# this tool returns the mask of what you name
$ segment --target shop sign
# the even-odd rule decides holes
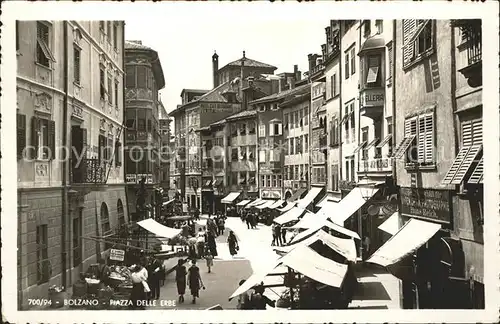
[[[152,184],[153,182],[153,175],[151,174],[147,174],[146,179],[146,183],[148,184]]]
[[[281,191],[282,190],[261,190],[261,198],[276,199],[280,199],[282,198]]]
[[[137,175],[135,174],[126,174],[126,183],[130,184],[134,184],[137,183]]]
[[[365,107],[366,106],[383,106],[384,104],[385,90],[382,88],[379,88],[375,89],[367,89],[362,92],[360,97],[361,105],[361,106]]]
[[[109,258],[112,260],[119,261],[124,261],[125,253],[125,251],[123,250],[115,249],[111,249]]]
[[[447,190],[412,188],[405,187],[400,188],[401,206],[401,212],[404,216],[427,219],[432,221],[444,223],[448,224],[451,223],[452,215],[452,200],[451,191]]]
[[[375,171],[390,171],[392,168],[391,158],[379,158],[377,159],[371,159],[367,161],[364,161],[364,167],[366,170]]]

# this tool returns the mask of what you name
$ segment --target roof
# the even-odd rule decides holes
[[[307,93],[308,90],[310,93],[310,84],[305,84],[303,85],[277,93],[258,99],[250,102],[250,104],[253,104],[266,102],[280,100],[288,96],[294,95],[297,94],[301,94],[302,92]]]
[[[211,90],[195,89],[183,89],[181,92],[181,97],[184,93],[184,92],[200,94],[204,94],[210,91]]]
[[[302,102],[308,100],[310,100],[310,92],[306,93],[293,95],[288,98],[278,106],[282,107],[285,107]]]
[[[366,39],[358,53],[358,55],[365,51],[377,49],[381,48],[385,48],[385,40],[380,36],[376,35],[367,39]]]
[[[230,66],[235,67],[241,67],[243,60],[245,68],[246,67],[265,68],[269,68],[275,70],[278,68],[274,66],[266,63],[265,63],[251,59],[245,56],[243,56],[243,57],[227,64],[222,68],[220,70]]]
[[[142,45],[142,41],[125,41],[125,51],[130,53],[130,51],[141,51],[145,52],[149,54],[153,72],[156,83],[158,85],[158,89],[164,88],[165,84],[165,80],[164,75],[159,57],[157,52],[148,46]]]
[[[247,118],[252,117],[257,115],[257,111],[255,110],[244,110],[246,111],[242,111],[230,116],[226,117],[226,120],[231,120]]]

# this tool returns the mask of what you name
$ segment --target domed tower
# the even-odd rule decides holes
[[[215,51],[212,57],[213,69],[213,86],[214,88],[218,86],[218,59],[219,57]]]

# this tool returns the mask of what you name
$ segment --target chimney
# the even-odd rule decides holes
[[[284,77],[280,76],[279,80],[278,81],[278,86],[279,84],[278,91],[279,93],[283,91],[284,91],[284,89],[286,81]]]
[[[301,80],[301,74],[299,70],[298,69],[298,65],[294,65],[294,76],[295,82],[297,82]]]
[[[212,57],[213,69],[213,86],[214,88],[218,86],[219,85],[218,80],[218,56],[215,50],[214,53]]]

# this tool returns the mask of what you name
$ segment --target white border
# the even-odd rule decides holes
[[[176,3],[58,2],[27,2],[7,1],[3,3],[1,48],[2,56],[2,89],[1,106],[3,110],[1,133],[2,207],[2,318],[10,322],[74,322],[76,317],[79,322],[182,322],[186,323],[215,322],[253,323],[292,322],[406,322],[414,323],[433,322],[465,323],[470,322],[497,322],[499,317],[499,281],[500,269],[498,260],[499,232],[499,196],[500,190],[499,169],[499,108],[498,5],[495,0],[483,3],[435,1],[417,2],[309,2],[270,3],[266,2],[236,3],[200,2]],[[485,158],[485,231],[485,269],[484,273],[486,300],[486,310],[405,310],[273,311],[160,311],[17,311],[17,277],[16,273],[17,211],[16,191],[13,184],[17,183],[17,167],[15,159],[15,139],[16,67],[14,20],[118,20],[149,19],[191,20],[208,13],[214,17],[213,21],[237,20],[240,15],[252,15],[256,20],[271,19],[282,16],[286,19],[296,19],[300,23],[306,23],[310,19],[322,19],[327,13],[329,19],[351,19],[376,18],[380,19],[423,18],[445,19],[462,18],[483,18],[483,111]],[[160,37],[163,32],[176,32],[171,30],[153,30]]]

